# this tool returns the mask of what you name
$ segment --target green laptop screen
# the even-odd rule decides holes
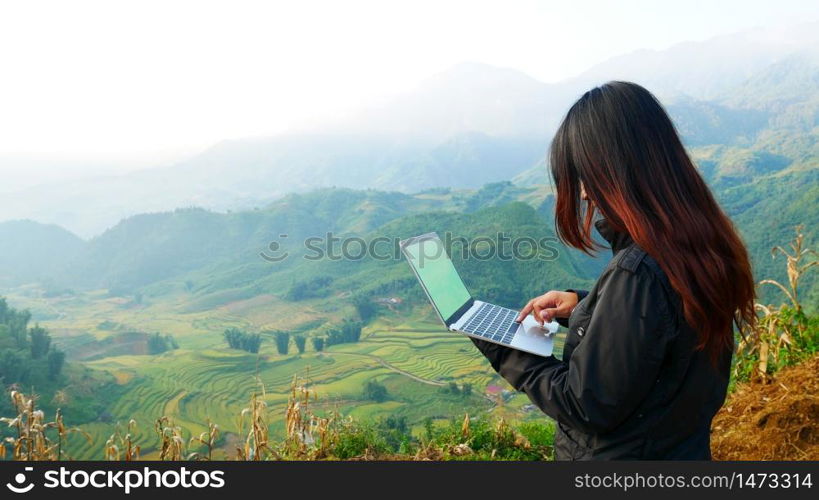
[[[417,273],[435,306],[444,320],[448,319],[463,305],[470,299],[470,295],[446,252],[442,241],[438,238],[420,240],[404,247],[409,261]]]

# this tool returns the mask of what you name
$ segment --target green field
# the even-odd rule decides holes
[[[207,312],[184,312],[185,297],[137,306],[97,291],[67,299],[44,299],[23,291],[8,298],[14,305],[31,309],[37,318],[41,311],[52,311],[40,324],[52,330],[56,343],[68,346],[90,336],[98,340],[116,334],[109,325],[172,334],[181,348],[158,355],[117,355],[76,362],[113,381],[97,396],[106,409],[95,422],[75,422],[66,414],[69,425],[79,424],[92,438],[90,442],[72,436],[68,452],[77,459],[100,458],[105,441],[113,434],[119,421],[123,426],[132,419],[137,422],[137,441],[146,457],[151,457],[156,443],[153,425],[158,416],[170,416],[188,436],[204,431],[209,420],[219,424],[225,443],[237,442],[240,415],[253,393],[263,394],[270,411],[271,435],[282,437],[284,412],[294,375],[305,379],[320,397],[312,406],[318,413],[334,411],[367,421],[389,416],[403,416],[417,429],[428,418],[446,420],[468,413],[475,415],[490,412],[512,419],[541,418],[536,412],[523,412],[526,396],[507,394],[506,400],[485,392],[489,385],[512,389],[500,379],[466,337],[444,331],[426,306],[401,313],[386,312],[366,326],[358,343],[336,345],[316,354],[308,341],[307,351],[300,356],[292,343],[289,355],[279,355],[271,338],[264,341],[258,355],[227,348],[221,334],[225,327],[236,326],[259,330],[278,318],[289,318],[293,325],[311,319],[305,311],[321,311],[321,304],[299,304],[301,314],[290,303],[268,296],[231,303]],[[362,391],[365,382],[375,379],[387,387],[389,398],[381,403],[364,399]],[[441,391],[451,382],[472,384],[473,393],[468,396]],[[81,344],[76,352],[92,344]],[[73,388],[65,387],[70,397]]]

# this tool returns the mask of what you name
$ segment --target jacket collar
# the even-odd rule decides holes
[[[619,232],[612,228],[608,221],[602,218],[593,223],[600,234],[609,244],[614,254],[631,245],[633,241],[629,234],[625,232]]]

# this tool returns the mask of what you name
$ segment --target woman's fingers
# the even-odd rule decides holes
[[[542,324],[546,321],[551,321],[558,317],[567,317],[574,305],[565,299],[570,295],[576,296],[577,295],[556,291],[550,291],[545,294],[529,301],[522,309],[516,321],[520,322],[524,320],[528,314],[532,313],[537,322]]]
[[[535,320],[539,323],[543,324],[542,313],[542,308],[544,307],[542,297],[533,301],[533,316]]]
[[[516,321],[521,322],[525,319],[528,314],[532,313],[535,319],[540,323],[549,322],[553,321],[557,318],[568,318],[577,302],[577,294],[573,292],[563,292],[554,290],[546,293],[529,301],[520,312]]]
[[[541,314],[542,322],[550,322],[554,320],[558,315],[560,311],[559,308],[545,308]]]
[[[533,299],[528,302],[520,312],[518,318],[515,320],[518,322],[522,322],[526,317],[532,310],[535,299]]]

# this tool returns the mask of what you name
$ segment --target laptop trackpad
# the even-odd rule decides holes
[[[521,324],[522,328],[518,330],[517,334],[533,335],[539,337],[550,336],[550,334],[555,333],[559,327],[557,322],[546,323],[542,326],[536,321],[532,315],[528,315]]]
[[[544,356],[548,356],[552,353],[553,345],[553,337],[550,333],[549,324],[543,327],[529,315],[522,323],[516,334],[511,346],[518,349]]]

